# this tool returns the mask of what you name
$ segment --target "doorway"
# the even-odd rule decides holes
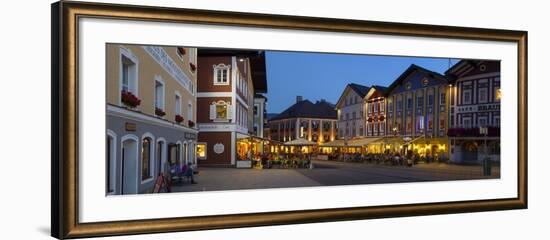
[[[122,177],[121,179],[122,183],[121,184],[122,188],[121,190],[122,194],[138,194],[138,157],[137,140],[133,139],[128,139],[123,141],[122,146],[122,152],[121,173]]]

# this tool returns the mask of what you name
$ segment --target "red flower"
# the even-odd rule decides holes
[[[179,54],[184,55],[186,54],[186,52],[185,48],[181,47],[178,47],[177,50]]]
[[[163,110],[159,108],[155,108],[155,113],[157,116],[161,116],[161,117],[165,115],[166,114]]]
[[[130,92],[124,91],[122,91],[121,94],[121,102],[126,105],[133,108],[139,106],[141,102],[141,100]]]
[[[190,63],[190,67],[193,72],[196,70],[196,65],[192,63]]]
[[[189,120],[188,121],[188,126],[191,127],[191,128],[195,126],[195,123],[193,121]]]
[[[178,124],[179,123],[183,122],[184,118],[180,115],[179,114],[175,116],[175,120]]]

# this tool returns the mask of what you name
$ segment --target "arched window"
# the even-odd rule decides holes
[[[115,194],[116,172],[116,165],[115,167],[116,159],[116,135],[112,132],[109,130],[106,137],[106,193],[109,194]]]
[[[151,138],[147,137],[143,139],[142,144],[142,152],[141,150],[142,158],[141,166],[142,170],[141,172],[142,174],[142,180],[144,180],[148,179],[152,177],[151,160]]]

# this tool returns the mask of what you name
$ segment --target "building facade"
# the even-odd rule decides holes
[[[500,61],[462,60],[449,69],[446,73],[452,84],[451,92],[450,111],[450,127],[449,131],[450,157],[451,162],[462,163],[480,163],[486,156],[493,161],[500,161]]]
[[[332,141],[337,137],[337,115],[334,105],[324,100],[318,101],[315,104],[308,100],[303,100],[302,96],[297,96],[296,103],[291,106],[276,116],[270,119],[269,123],[270,135],[270,139],[282,142],[292,141],[301,138],[314,142],[321,143]]]
[[[386,112],[387,117],[386,130],[386,135],[395,137],[395,142],[404,141],[400,144],[393,144],[389,149],[407,154],[417,154],[421,156],[430,157],[440,160],[444,160],[448,158],[448,142],[447,135],[449,111],[448,112],[449,89],[449,84],[446,77],[413,64],[405,71],[388,87],[387,92],[386,103],[387,107]]]
[[[372,86],[369,90],[364,99],[366,103],[364,112],[366,112],[366,137],[382,137],[386,135],[386,112],[385,95],[387,88],[379,86]]]
[[[106,160],[106,194],[134,194],[151,192],[155,182],[155,178],[171,164],[177,164],[196,163],[195,154],[195,147],[198,130],[195,125],[196,117],[196,48],[191,48],[107,44],[107,73],[106,77],[107,87],[106,97],[107,105]]]
[[[265,69],[265,56],[263,52],[255,51],[241,51],[200,49],[198,55],[198,82],[197,87],[198,125],[201,130],[198,137],[198,164],[204,166],[236,166],[238,158],[247,154],[248,149],[242,149],[245,145],[239,144],[239,140],[248,138],[253,135],[254,123],[254,93],[265,91],[267,89],[255,88],[258,86],[266,88]]]
[[[338,139],[347,139],[360,138],[365,136],[365,113],[364,115],[365,105],[364,98],[369,90],[369,87],[353,83],[347,85],[339,99],[336,105],[338,120]]]

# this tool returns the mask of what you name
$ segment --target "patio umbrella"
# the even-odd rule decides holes
[[[300,138],[290,141],[284,143],[284,145],[291,146],[312,146],[317,145],[317,143],[310,141],[307,140],[302,138]]]

